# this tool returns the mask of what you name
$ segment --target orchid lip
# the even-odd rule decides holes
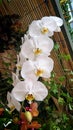
[[[42,75],[44,72],[45,71],[41,69],[37,69],[35,73],[37,77],[38,76],[42,76]]]
[[[41,33],[44,34],[48,33],[49,29],[48,31],[48,28],[44,27],[41,29]]]
[[[34,99],[34,96],[32,94],[28,94],[26,97],[26,100],[31,101],[35,100]]]
[[[33,50],[34,54],[37,55],[41,54],[42,52],[42,50],[38,48],[37,48]]]

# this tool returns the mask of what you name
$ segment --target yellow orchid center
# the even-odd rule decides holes
[[[36,73],[35,71],[36,76],[42,76],[42,75],[44,72],[44,70],[38,69],[37,69]]]
[[[17,65],[17,67],[20,71],[21,70],[21,66],[19,65]]]
[[[44,27],[43,27],[41,31],[42,34],[45,34],[49,31],[48,28]]]
[[[35,50],[33,51],[35,55],[38,55],[42,53],[42,50],[38,48],[37,49],[33,49]]]
[[[26,100],[31,101],[35,100],[34,99],[34,96],[32,94],[28,94],[26,97]]]

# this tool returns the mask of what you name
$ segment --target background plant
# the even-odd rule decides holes
[[[71,18],[70,11],[69,10],[69,6],[71,3],[71,1],[69,0],[60,0],[60,5],[62,9],[62,12],[64,17],[69,31],[72,39],[73,41],[73,30],[70,25],[70,22],[69,22]]]

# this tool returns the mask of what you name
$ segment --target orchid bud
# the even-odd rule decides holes
[[[27,121],[31,122],[32,118],[32,116],[31,112],[27,111],[24,113],[24,114],[27,120]]]

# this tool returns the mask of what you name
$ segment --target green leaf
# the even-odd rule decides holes
[[[8,67],[12,64],[8,62],[3,62],[6,67]]]
[[[62,115],[63,118],[64,123],[65,122],[69,120],[69,119],[65,113],[63,113],[63,117]]]
[[[54,78],[55,77],[55,73],[53,72],[51,72],[51,78]]]
[[[58,43],[57,42],[54,46],[54,50],[57,51],[60,47]]]
[[[0,4],[2,4],[2,0],[0,0]]]
[[[8,84],[12,84],[13,82],[12,78],[8,78],[7,81]]]
[[[48,86],[49,84],[49,82],[47,81],[42,81],[45,86]]]
[[[61,76],[60,78],[59,76],[59,81],[63,82],[65,80],[65,76]]]
[[[60,54],[59,57],[60,59],[64,58],[63,59],[67,60],[67,61],[71,59],[71,58],[70,54]]]
[[[58,99],[59,104],[63,105],[64,103],[64,99],[60,97]]]
[[[72,106],[69,102],[69,109],[72,110],[73,110]]]
[[[71,97],[69,93],[67,93],[67,101],[68,103],[72,102],[73,98]]]
[[[58,93],[58,85],[57,84],[53,84],[51,87],[51,91],[55,94]]]

